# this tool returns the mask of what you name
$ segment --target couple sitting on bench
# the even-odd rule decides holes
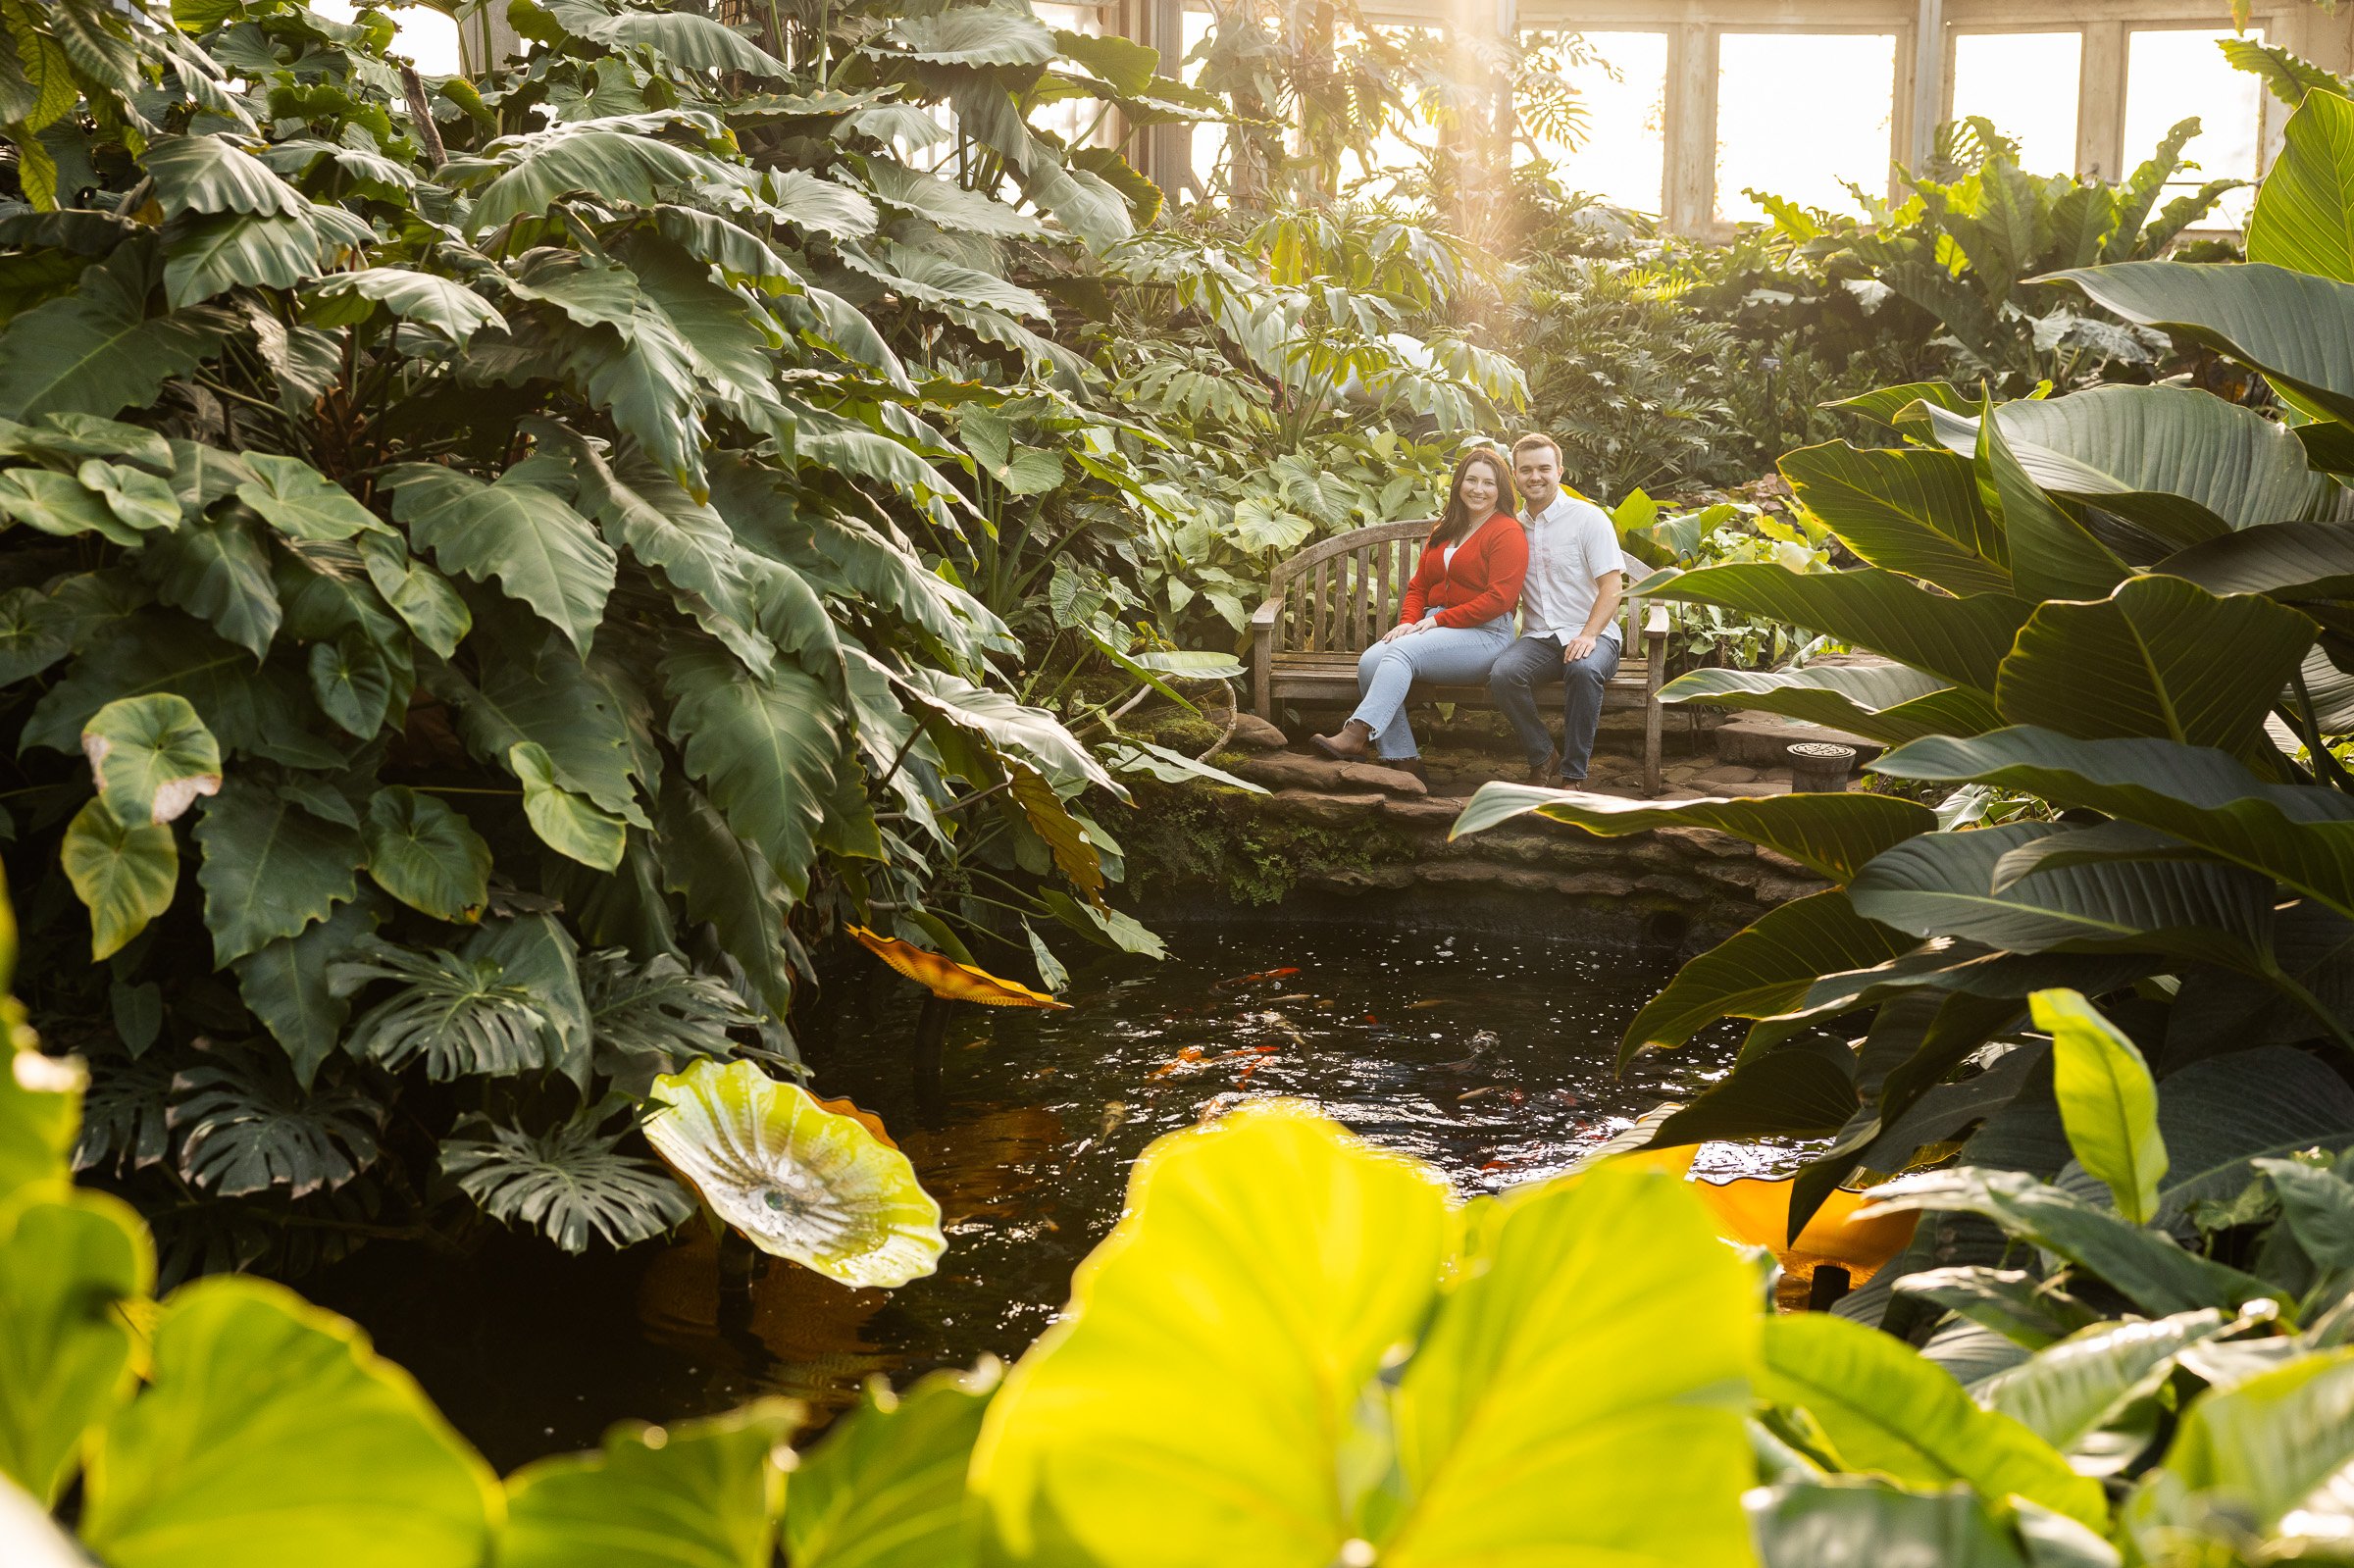
[[[1458,464],[1445,513],[1429,537],[1402,602],[1399,622],[1361,655],[1356,672],[1362,701],[1337,733],[1312,737],[1316,748],[1340,760],[1377,759],[1384,765],[1424,776],[1405,707],[1412,683],[1485,683],[1527,753],[1529,784],[1573,787],[1583,785],[1609,682],[1622,653],[1615,617],[1625,584],[1625,561],[1608,514],[1561,488],[1560,446],[1550,437],[1534,433],[1515,441],[1510,461],[1491,446],[1472,449]],[[1558,681],[1564,684],[1562,744],[1557,751],[1539,712],[1537,690]]]

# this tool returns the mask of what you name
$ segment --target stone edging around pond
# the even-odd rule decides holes
[[[1508,930],[1612,945],[1688,948],[1710,944],[1779,905],[1829,886],[1794,860],[1726,835],[1698,828],[1667,828],[1608,839],[1551,823],[1495,829],[1450,843],[1447,834],[1465,802],[1462,798],[1391,793],[1338,777],[1332,788],[1280,787],[1265,796],[1209,784],[1136,786],[1137,811],[1119,824],[1129,893],[1142,901],[1147,920],[1214,915],[1219,909],[1283,904],[1287,915]]]

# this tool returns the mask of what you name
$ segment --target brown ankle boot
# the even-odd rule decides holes
[[[1350,718],[1334,735],[1311,735],[1311,744],[1328,756],[1342,761],[1358,761],[1367,759],[1371,754],[1371,728],[1361,721]]]

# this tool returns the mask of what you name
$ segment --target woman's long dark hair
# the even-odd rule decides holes
[[[1450,482],[1446,508],[1431,537],[1433,542],[1442,546],[1460,543],[1470,531],[1471,519],[1460,497],[1460,483],[1467,469],[1475,463],[1485,463],[1494,475],[1497,486],[1496,510],[1510,515],[1516,510],[1516,498],[1510,463],[1503,453],[1490,446],[1480,446],[1467,451],[1457,465]]]

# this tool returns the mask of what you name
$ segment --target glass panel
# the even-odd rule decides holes
[[[1084,137],[1090,139],[1102,119],[1100,99],[1076,96],[1041,106],[1031,117],[1031,123],[1061,137],[1067,145],[1081,144]],[[1093,34],[1100,30],[1095,8],[1037,0],[1029,8],[1038,20],[1049,28]]]
[[[2002,133],[2020,143],[2021,168],[2038,175],[2064,174],[2074,170],[2083,36],[2073,30],[2024,33],[1966,33],[1955,36],[1950,119],[1983,116]]]
[[[1551,125],[1524,105],[1514,162],[1544,159],[1564,190],[1591,192],[1613,204],[1652,214],[1660,213],[1663,199],[1664,99],[1668,38],[1655,31],[1591,31],[1578,35],[1527,34],[1525,41],[1531,50],[1550,43],[1562,66],[1560,74],[1575,91],[1584,119],[1573,126]]]
[[[1195,177],[1204,191],[1212,187],[1213,177],[1224,154],[1227,134],[1225,126],[1211,124],[1196,124],[1190,131],[1190,164]],[[1188,7],[1183,16],[1183,40],[1186,59],[1190,60],[1213,29],[1213,17],[1204,9],[1199,10]],[[1189,83],[1198,83],[1203,67],[1197,63],[1184,66],[1181,78]],[[1177,62],[1162,62],[1163,74],[1176,74]],[[1180,191],[1172,190],[1167,193],[1172,202],[1180,198]]]
[[[1888,183],[1897,40],[1893,33],[1726,32],[1719,36],[1715,171],[1715,215],[1730,222],[1764,221],[1764,210],[1743,192],[1750,187],[1809,206],[1860,212],[1844,181],[1880,194]]]
[[[2226,30],[2148,29],[2129,32],[2123,176],[2146,159],[2173,124],[2195,114],[2203,127],[2183,151],[2199,167],[2182,171],[2167,186],[2160,203],[2216,177],[2254,179],[2258,177],[2263,86],[2257,76],[2231,68],[2217,46],[2219,40],[2234,36]],[[2253,201],[2253,188],[2231,191],[2202,227],[2244,226]],[[2244,36],[2261,43],[2262,30],[2253,28]]]
[[[460,75],[461,63],[457,25],[452,18],[419,4],[386,9],[395,26],[394,52],[409,56],[423,76]],[[310,8],[329,20],[349,24],[357,8],[348,0],[311,0]]]

